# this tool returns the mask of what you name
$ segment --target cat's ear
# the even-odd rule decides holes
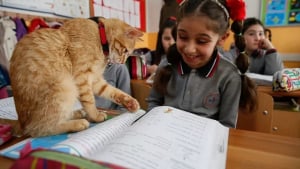
[[[131,27],[129,28],[128,28],[126,32],[126,36],[131,39],[139,39],[143,36],[143,32],[135,28]]]

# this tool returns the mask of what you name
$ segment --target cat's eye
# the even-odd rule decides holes
[[[128,56],[129,55],[129,51],[125,48],[124,47],[123,52],[124,56]]]

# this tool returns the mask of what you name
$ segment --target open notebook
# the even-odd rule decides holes
[[[256,81],[254,82],[258,85],[271,86],[272,86],[273,82],[273,75],[265,75],[253,73],[246,73],[246,75],[254,81]]]
[[[26,143],[31,143],[33,148],[41,147],[75,155],[89,159],[114,164],[128,168],[139,168],[150,169],[154,168],[161,169],[173,169],[174,167],[194,169],[200,168],[219,169],[225,169],[227,153],[229,129],[221,124],[217,121],[203,117],[171,107],[165,106],[161,106],[153,109],[147,113],[143,110],[133,113],[126,112],[111,119],[104,122],[92,125],[89,129],[75,133],[69,133],[52,136],[36,138],[30,138],[24,141],[0,151],[0,155],[12,158],[19,158],[19,153]]]

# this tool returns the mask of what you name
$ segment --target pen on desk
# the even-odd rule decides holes
[[[149,112],[146,112],[146,113],[142,115],[133,121],[131,124],[132,125],[144,116]]]

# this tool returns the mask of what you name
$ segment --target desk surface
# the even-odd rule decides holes
[[[272,86],[258,86],[257,90],[261,92],[267,93],[271,95],[271,96],[278,97],[295,97],[299,98],[300,96],[300,90],[288,92],[280,91],[273,91]]]
[[[300,139],[298,138],[287,137],[262,133],[248,131],[242,130],[230,129],[229,143],[227,157],[227,169],[275,169],[300,169]],[[7,169],[13,164],[13,160],[8,158],[0,157],[0,169]],[[1,146],[0,149],[1,149],[22,140],[22,138],[17,138]]]
[[[227,169],[291,169],[300,169],[300,139],[298,138],[275,135],[250,131],[230,129],[229,144],[227,158]]]

